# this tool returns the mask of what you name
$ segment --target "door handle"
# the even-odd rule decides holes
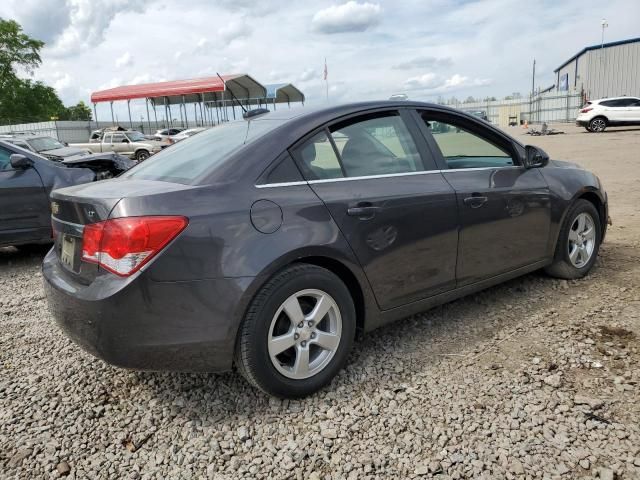
[[[483,206],[488,200],[488,197],[484,196],[477,195],[473,195],[470,197],[464,198],[463,203],[464,201],[464,204],[471,207],[472,208],[479,208]]]
[[[352,216],[358,217],[362,219],[370,219],[382,208],[368,204],[360,204],[354,207],[349,207],[347,210],[347,215]]]

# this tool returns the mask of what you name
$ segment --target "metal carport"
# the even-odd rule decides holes
[[[274,110],[277,103],[287,103],[289,106],[291,102],[301,102],[304,106],[305,96],[301,91],[291,83],[280,83],[276,84],[271,84],[265,85],[266,91],[266,102],[274,105]]]
[[[126,85],[104,90],[93,92],[90,98],[94,108],[94,115],[97,121],[97,103],[110,102],[112,122],[115,122],[113,111],[113,102],[126,100],[129,114],[129,124],[133,126],[131,118],[130,101],[136,99],[145,99],[147,114],[147,119],[150,125],[149,104],[153,107],[155,117],[157,122],[156,105],[164,106],[168,126],[172,124],[171,115],[171,105],[179,105],[181,119],[184,111],[184,119],[187,119],[186,104],[191,102],[194,106],[194,115],[197,119],[198,105],[200,112],[200,117],[202,124],[213,124],[228,120],[227,106],[235,104],[233,97],[248,104],[251,99],[266,99],[267,91],[265,87],[247,74],[229,74],[220,76],[132,85]]]

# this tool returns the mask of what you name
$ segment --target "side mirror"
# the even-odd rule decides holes
[[[123,139],[122,142],[123,143],[129,143],[131,142],[127,139]]]
[[[69,145],[69,143],[67,142],[63,142],[63,145],[66,147],[70,146]]]
[[[538,147],[531,145],[527,145],[525,148],[525,153],[524,164],[525,168],[539,168],[543,167],[547,165],[549,161],[549,156],[543,150]]]
[[[33,165],[33,161],[24,155],[20,154],[11,154],[10,157],[10,162],[11,166],[15,169],[25,169],[29,168]]]

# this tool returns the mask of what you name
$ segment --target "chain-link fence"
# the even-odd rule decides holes
[[[520,124],[526,121],[530,123],[566,123],[575,121],[578,111],[583,106],[583,96],[579,93],[559,94],[555,92],[550,92],[543,94],[515,99],[462,103],[457,103],[452,106],[468,112],[484,112],[490,122],[503,127]]]

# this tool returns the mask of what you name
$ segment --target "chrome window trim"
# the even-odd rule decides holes
[[[473,168],[451,169],[429,170],[424,171],[377,175],[350,177],[343,177],[328,179],[319,179],[313,180],[275,183],[267,184],[255,185],[256,188],[270,188],[308,185],[348,181],[374,179],[410,176],[436,174],[461,172],[491,170],[516,169],[525,169],[525,167],[520,165],[509,165],[498,167],[483,167]]]

